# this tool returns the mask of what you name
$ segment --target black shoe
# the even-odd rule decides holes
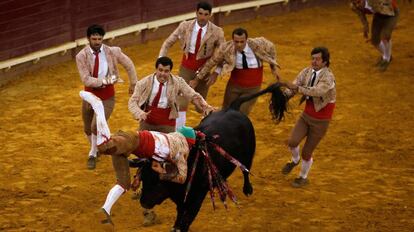
[[[293,168],[299,164],[299,162],[297,163],[295,163],[293,161],[286,163],[286,164],[282,169],[282,174],[285,175],[289,174],[293,169]]]
[[[378,68],[380,72],[382,72],[386,71],[388,67],[392,60],[392,56],[389,61],[383,60],[384,61],[380,64],[379,64]]]
[[[88,160],[87,161],[87,168],[91,170],[95,169],[96,168],[96,164],[97,158],[93,156],[89,156]]]
[[[292,187],[299,188],[300,188],[308,184],[308,182],[307,178],[298,177],[300,178],[295,178],[293,182],[292,183]]]

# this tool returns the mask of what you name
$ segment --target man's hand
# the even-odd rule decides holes
[[[218,73],[214,72],[211,74],[210,74],[207,80],[207,85],[209,86],[213,85],[216,81],[218,76]]]
[[[213,112],[217,111],[218,109],[218,108],[211,106],[209,106],[204,110],[203,115],[204,117],[207,116]]]
[[[146,120],[148,116],[151,111],[147,111],[149,112],[144,112],[141,114],[136,118],[135,119],[139,122],[144,121]]]
[[[190,80],[189,84],[191,88],[195,89],[198,85],[199,84],[199,80],[197,77],[192,80]]]
[[[103,85],[111,85],[116,83],[118,79],[119,78],[115,75],[110,75],[112,76],[104,77],[102,81]]]

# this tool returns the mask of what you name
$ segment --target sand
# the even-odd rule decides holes
[[[386,72],[382,73],[373,67],[378,55],[375,49],[364,41],[360,24],[355,14],[345,5],[328,8],[314,8],[276,17],[262,17],[240,25],[248,29],[250,37],[265,36],[277,45],[278,61],[282,67],[280,74],[284,80],[292,80],[302,69],[310,64],[310,51],[314,46],[323,45],[331,50],[331,67],[337,79],[337,106],[328,133],[315,152],[313,166],[309,176],[310,184],[302,189],[294,189],[289,184],[299,173],[298,167],[289,176],[283,176],[280,171],[291,155],[284,143],[304,106],[298,106],[299,96],[290,101],[290,112],[282,123],[276,126],[267,110],[268,97],[260,97],[250,117],[256,129],[257,147],[251,178],[255,193],[250,198],[242,195],[242,176],[238,170],[228,179],[239,200],[239,206],[230,203],[227,211],[220,202],[215,212],[207,198],[190,231],[408,231],[414,231],[414,135],[413,131],[414,97],[413,85],[414,71],[414,6],[407,3],[401,3],[401,16],[393,37],[393,61]],[[110,157],[102,156],[95,170],[87,170],[86,161],[89,148],[83,133],[78,92],[82,87],[74,60],[34,72],[0,89],[0,216],[0,230],[9,231],[112,231],[113,227],[99,223],[103,216],[99,210],[115,180]],[[131,192],[127,192],[113,208],[115,231],[168,231],[175,219],[175,207],[170,200],[155,208],[163,223],[149,228],[142,227],[142,212],[137,201],[131,200]],[[140,78],[151,73],[162,39],[122,49],[133,59]],[[118,84],[117,89],[117,104],[110,120],[111,131],[137,128],[137,122],[133,120],[127,108],[128,84]],[[221,79],[212,87],[208,99],[210,105],[221,106],[227,76]],[[181,55],[177,45],[169,53],[176,63],[174,70],[176,74]],[[189,114],[189,125],[196,126],[201,117],[192,109]],[[273,81],[266,64],[264,86]],[[239,25],[224,26],[227,39],[234,28]],[[128,80],[125,72],[121,67],[123,79]]]

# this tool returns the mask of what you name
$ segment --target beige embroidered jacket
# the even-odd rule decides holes
[[[208,60],[199,73],[198,72],[197,78],[204,79],[205,77],[214,66],[218,64],[223,64],[223,68],[221,74],[226,74],[230,72],[235,68],[236,60],[236,50],[233,41],[227,41],[221,45],[219,49],[217,49],[212,58]],[[248,46],[252,49],[257,58],[265,62],[269,63],[273,74],[275,77],[277,72],[276,67],[280,66],[276,61],[276,50],[274,44],[270,41],[262,37],[256,38],[248,38],[247,41]]]
[[[377,13],[390,16],[394,16],[395,14],[395,10],[392,5],[392,0],[368,0],[368,4],[373,8],[374,13]],[[350,2],[351,8],[358,16],[362,24],[363,24],[364,30],[368,31],[369,25],[366,15],[364,12],[365,2],[365,0],[361,2],[362,1],[356,0],[351,0]]]
[[[320,74],[319,72],[318,78],[316,84],[312,87],[308,87],[312,76],[312,71],[313,73],[312,67],[308,67],[303,69],[296,78],[296,79],[292,82],[298,86],[298,92],[304,95],[313,97],[313,101],[316,112],[320,111],[323,108],[329,103],[332,103],[336,101],[336,87],[335,78],[331,70],[326,67],[322,68]],[[287,88],[284,92],[288,97],[292,97],[295,93]]]
[[[177,132],[175,132],[171,133],[165,134],[168,140],[170,152],[170,157],[172,162],[176,164],[178,170],[178,174],[174,178],[170,179],[164,177],[164,174],[160,174],[160,179],[162,179],[169,180],[173,182],[181,183],[181,184],[185,182],[187,175],[187,160],[190,150],[186,139],[182,134]]]
[[[105,53],[108,65],[108,75],[115,75],[119,77],[119,72],[117,66],[118,62],[125,68],[128,74],[130,86],[134,86],[137,81],[137,77],[134,65],[131,59],[123,53],[119,47],[111,47],[103,44],[102,47]],[[83,84],[87,87],[98,87],[102,86],[102,80],[92,76],[95,60],[95,55],[91,51],[90,46],[85,46],[76,56],[76,61],[81,80]]]
[[[177,96],[181,95],[190,101],[196,106],[203,110],[205,113],[213,110],[213,107],[208,104],[199,93],[198,93],[187,84],[184,79],[178,76],[171,75],[167,83],[167,90],[168,106],[172,108],[168,119],[176,119],[178,116]],[[133,94],[129,100],[128,107],[134,118],[138,120],[142,119],[142,118],[145,113],[142,109],[149,99],[153,86],[154,78],[156,78],[155,73],[145,77],[139,81],[137,83]]]
[[[177,40],[181,41],[180,42],[181,48],[185,54],[188,54],[191,40],[191,35],[196,22],[196,19],[188,21],[185,21],[179,24],[175,31],[165,40],[159,52],[159,56],[167,56],[168,49],[174,45]],[[208,22],[207,26],[207,30],[204,36],[201,41],[200,47],[198,52],[196,55],[197,60],[210,57],[217,48],[225,41],[223,29],[210,22]]]

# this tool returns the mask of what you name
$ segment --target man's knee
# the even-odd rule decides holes
[[[294,148],[298,146],[300,142],[301,141],[298,141],[292,138],[290,138],[286,141],[288,142],[286,142],[288,147],[293,149]]]
[[[301,155],[303,160],[308,161],[312,158],[312,153],[308,153],[302,152],[302,154]]]
[[[131,185],[130,181],[124,180],[118,180],[118,184],[122,187],[123,187],[125,191],[126,191],[130,190],[131,186]]]

